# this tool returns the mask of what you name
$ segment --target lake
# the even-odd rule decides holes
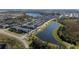
[[[27,13],[25,14],[31,16],[35,17],[42,16],[41,14],[37,13]]]
[[[53,22],[55,23],[52,23],[45,29],[37,34],[38,37],[45,41],[47,41],[51,42],[55,44],[57,44],[57,42],[55,38],[54,38],[52,34],[53,30],[54,30],[60,27],[59,23]]]

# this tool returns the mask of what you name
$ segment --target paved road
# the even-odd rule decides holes
[[[22,42],[22,44],[26,47],[24,48],[29,48],[28,43],[22,38],[17,36],[4,31],[3,29],[0,29],[0,33],[11,37],[15,38],[20,41]]]

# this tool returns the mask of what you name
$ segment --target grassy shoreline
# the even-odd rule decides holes
[[[62,40],[58,35],[57,33],[60,27],[63,27],[63,25],[59,23],[59,24],[61,26],[56,29],[52,31],[52,34],[54,37],[59,43],[60,44],[65,48],[70,49],[72,47],[76,48],[77,47],[69,43],[62,41]]]
[[[59,24],[61,26],[56,29],[52,31],[52,34],[54,37],[58,42],[59,43],[66,48],[67,48],[65,44],[64,43],[61,38],[60,39],[57,33],[60,27],[63,27],[63,25]]]

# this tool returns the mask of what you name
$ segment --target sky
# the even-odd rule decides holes
[[[17,9],[15,8],[20,9],[18,8],[27,9],[48,9],[46,8],[51,9],[64,9],[62,8],[67,9],[79,9],[79,0],[0,0],[0,8],[3,9],[8,9],[6,8],[11,9]]]

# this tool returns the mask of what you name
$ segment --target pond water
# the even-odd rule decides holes
[[[60,27],[59,23],[51,23],[46,29],[38,33],[37,36],[43,40],[51,42],[55,44],[57,44],[57,42],[55,38],[54,38],[52,34],[53,30],[54,30]]]

